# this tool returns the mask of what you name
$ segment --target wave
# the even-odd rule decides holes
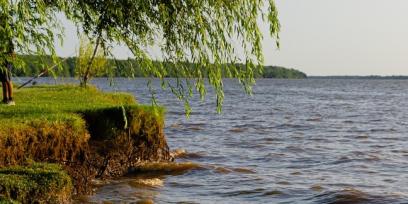
[[[247,128],[235,128],[228,130],[233,133],[240,133],[245,132],[249,129]]]
[[[175,162],[143,162],[131,168],[129,172],[132,173],[147,173],[160,174],[164,174],[177,175],[185,173],[185,172],[197,169],[202,169],[204,168],[200,165],[192,162],[179,162],[181,163]]]
[[[256,171],[252,169],[248,168],[240,167],[228,167],[212,165],[208,165],[207,168],[214,171],[214,172],[222,174],[236,173],[243,174],[256,174]]]
[[[328,191],[313,197],[311,200],[313,200],[313,203],[326,204],[378,204],[391,203],[395,201],[390,198],[383,197],[376,195],[372,195],[353,188],[346,188],[348,189],[344,189],[337,191]]]
[[[266,190],[262,188],[254,188],[256,189],[251,189],[239,190],[233,191],[222,193],[220,194],[223,196],[228,197],[245,196],[256,194],[261,194]]]
[[[192,159],[199,158],[203,158],[205,155],[202,153],[196,152],[188,152],[184,149],[176,149],[169,154],[174,158]]]
[[[146,178],[144,179],[135,179],[129,182],[129,184],[133,187],[162,187],[164,182],[161,179],[157,178],[152,178],[148,179]]]

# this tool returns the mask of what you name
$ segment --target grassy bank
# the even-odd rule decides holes
[[[89,192],[90,188],[89,184],[92,179],[120,176],[126,173],[128,169],[143,161],[166,161],[170,159],[168,148],[163,131],[164,123],[164,110],[160,108],[155,108],[148,106],[138,105],[132,95],[121,93],[103,93],[93,87],[85,89],[74,86],[46,86],[22,89],[15,92],[16,106],[0,106],[0,164],[0,168],[26,164],[27,161],[54,163],[61,164],[66,172],[72,177],[75,191],[79,193]],[[5,194],[1,191],[5,185],[0,179],[0,194]]]

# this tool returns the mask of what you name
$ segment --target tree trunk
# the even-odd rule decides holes
[[[94,59],[96,55],[100,42],[101,35],[100,33],[97,39],[96,44],[94,49],[93,54],[91,58],[88,63],[85,73],[83,77],[83,81],[81,86],[85,87],[87,86],[87,82],[89,79],[90,69],[92,65]]]

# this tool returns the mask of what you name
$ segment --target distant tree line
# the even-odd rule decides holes
[[[372,80],[379,79],[394,79],[398,80],[399,79],[404,80],[408,79],[408,76],[400,75],[383,76],[377,75],[358,76],[353,76],[351,75],[347,76],[343,76],[339,75],[340,76],[311,76],[308,78],[315,79],[374,79]]]
[[[108,59],[107,66],[103,73],[99,73],[98,76],[103,77],[150,77],[148,76],[144,76],[138,62],[132,59],[128,60],[124,60]],[[35,76],[54,64],[50,56],[42,57],[31,55],[21,55],[19,56],[26,65],[22,68],[15,69],[13,75],[21,77],[28,77]],[[254,78],[276,78],[299,79],[306,78],[307,74],[294,69],[290,69],[278,66],[264,66],[264,73],[254,73]],[[63,77],[72,77],[77,76],[75,66],[77,62],[77,57],[70,57],[67,59],[61,59],[62,62],[60,66],[48,72],[43,76],[51,76],[53,75]],[[170,77],[175,76],[175,73],[168,73],[166,77]],[[193,64],[189,64],[189,68],[194,69],[195,65]],[[244,70],[244,65],[236,65],[240,67]],[[224,77],[228,77],[228,74],[224,73]],[[166,66],[175,66],[170,64],[165,65]],[[161,65],[158,61],[157,66]]]
[[[289,69],[284,67],[276,66],[265,66],[264,69],[264,71],[261,76],[257,76],[257,77],[264,78],[277,78],[296,79],[300,79],[307,78],[307,75],[304,73],[295,69]]]

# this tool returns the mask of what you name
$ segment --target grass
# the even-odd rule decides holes
[[[77,193],[85,193],[90,191],[90,181],[96,177],[101,178],[119,176],[127,173],[128,169],[142,161],[165,161],[170,159],[169,152],[163,129],[164,125],[164,109],[159,107],[153,107],[138,104],[132,95],[124,93],[104,93],[93,87],[84,89],[73,85],[62,85],[58,86],[39,86],[32,88],[26,88],[15,91],[14,96],[17,106],[0,105],[0,164],[0,168],[26,164],[27,161],[54,163],[61,164],[73,180],[74,187]],[[17,186],[26,186],[28,181],[20,175],[14,175],[10,178],[23,182]],[[7,180],[0,180],[0,186],[6,184]],[[21,192],[27,192],[30,190],[24,187]],[[20,192],[19,196],[24,196]]]
[[[86,88],[86,89],[71,85],[63,85],[59,86],[43,86],[31,88],[25,88],[15,91],[14,96],[17,106],[0,106],[0,114],[5,117],[0,117],[0,122],[15,125],[34,120],[63,121],[70,119],[77,120],[78,118],[74,113],[80,112],[84,110],[110,107],[114,107],[120,105],[130,105],[135,104],[136,101],[132,95],[123,93],[103,93],[93,87]],[[1,126],[0,128],[7,128],[7,126]]]
[[[73,186],[72,185],[71,179],[68,174],[64,171],[61,166],[54,164],[33,163],[25,167],[15,166],[0,169],[0,203],[62,203],[68,201],[71,194]]]

